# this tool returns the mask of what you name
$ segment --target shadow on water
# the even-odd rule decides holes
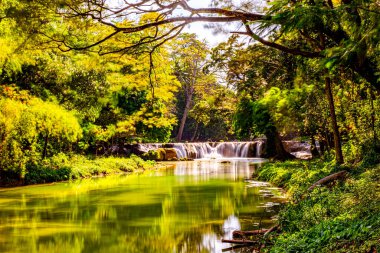
[[[232,231],[237,229],[248,230],[264,227],[270,227],[277,212],[278,205],[284,201],[281,191],[266,184],[250,180],[255,168],[262,163],[263,159],[211,159],[172,163],[172,168],[139,174],[92,179],[79,181],[0,190],[0,252],[219,252],[232,245],[220,243],[222,238],[228,239],[232,238]]]

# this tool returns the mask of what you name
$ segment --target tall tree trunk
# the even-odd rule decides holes
[[[325,150],[329,151],[334,147],[333,140],[331,133],[330,134],[329,130],[326,129],[325,132],[326,145],[327,149]]]
[[[325,77],[325,91],[327,98],[329,106],[331,121],[332,126],[333,130],[334,140],[334,145],[336,156],[336,160],[337,164],[341,164],[344,162],[341,145],[341,140],[336,118],[335,107],[334,101],[331,88],[331,80],[329,77]]]
[[[199,126],[199,122],[196,122],[196,126],[192,137],[191,140],[193,142],[197,134]]]
[[[320,153],[319,153],[317,148],[316,147],[316,143],[314,135],[311,135],[311,154],[313,158],[321,156],[320,155]]]
[[[266,144],[264,155],[264,157],[270,158],[274,158],[278,160],[285,160],[290,159],[295,157],[289,153],[285,150],[280,137],[279,133],[275,130],[273,131],[267,132],[265,135],[267,139]]]
[[[193,93],[191,91],[186,97],[186,102],[184,110],[181,121],[180,125],[176,139],[179,143],[182,139],[182,137],[184,129],[188,114],[189,113],[191,104],[192,98]]]
[[[325,140],[320,138],[319,137],[319,141],[318,139],[320,146],[320,154],[323,155],[327,148],[327,145]]]

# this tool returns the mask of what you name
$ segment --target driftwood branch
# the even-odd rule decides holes
[[[270,229],[258,229],[260,230],[245,231],[241,231],[239,230],[233,231],[233,235],[234,237],[237,236],[251,236],[260,234],[264,234]]]
[[[251,245],[257,243],[257,241],[248,240],[242,239],[244,240],[228,239],[222,239],[222,242],[225,243],[240,244]]]
[[[273,226],[264,233],[264,238],[265,238],[271,233],[279,229],[279,225],[274,225],[276,226]]]
[[[341,171],[336,173],[335,173],[325,177],[321,179],[316,182],[311,186],[308,188],[308,192],[309,191],[313,190],[316,186],[321,185],[323,185],[336,180],[340,179],[344,179],[346,174],[347,174],[347,171]]]
[[[248,247],[245,245],[234,245],[234,246],[227,248],[222,249],[222,252],[226,252],[231,251],[233,250]]]

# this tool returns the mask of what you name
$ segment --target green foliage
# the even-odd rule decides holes
[[[263,98],[260,100],[269,110],[277,129],[281,132],[288,133],[292,132],[294,133],[303,134],[312,132],[312,125],[309,119],[308,109],[308,100],[310,96],[315,96],[314,86],[304,84],[299,87],[295,87],[292,89],[281,89],[277,87],[272,87],[266,92],[264,94]]]
[[[123,111],[126,115],[130,115],[139,110],[140,110],[143,105],[148,102],[146,98],[147,94],[147,91],[145,90],[140,91],[135,89],[129,89],[125,87],[124,86],[121,90],[113,94],[114,98],[116,101],[116,106],[121,109],[123,110]]]
[[[252,101],[249,95],[241,98],[236,110],[234,125],[236,133],[240,138],[252,138],[259,135],[266,134],[273,132],[275,128],[272,118],[266,105],[260,101]]]
[[[62,181],[69,180],[71,172],[70,168],[66,167],[59,168],[55,169],[50,168],[45,165],[38,165],[34,164],[29,166],[28,166],[26,175],[25,176],[25,184],[51,183],[52,182]]]
[[[21,71],[3,75],[0,78],[1,82],[7,84],[12,83],[25,90],[29,90],[31,94],[39,97],[44,100],[52,101],[60,105],[69,110],[76,110],[77,117],[84,118],[90,121],[94,121],[98,116],[109,88],[111,84],[106,79],[105,67],[93,65],[100,60],[95,55],[79,54],[72,53],[70,57],[54,52],[48,52],[40,56],[32,63],[25,62],[22,66]],[[87,61],[95,61],[90,63]]]
[[[0,83],[8,85],[13,84],[21,90],[28,90],[31,95],[60,106],[72,112],[80,121],[83,128],[84,138],[79,143],[79,150],[86,152],[92,152],[100,145],[106,148],[116,142],[124,143],[137,138],[147,141],[168,141],[173,126],[176,122],[170,106],[173,101],[178,82],[172,72],[170,64],[155,64],[155,62],[169,62],[169,57],[164,47],[158,48],[152,56],[153,63],[155,67],[153,75],[148,75],[151,64],[146,54],[131,52],[126,53],[121,57],[117,55],[100,56],[99,54],[88,51],[77,51],[63,52],[57,49],[46,41],[48,37],[60,40],[68,36],[75,35],[70,40],[69,44],[79,47],[85,46],[109,34],[110,29],[99,29],[99,24],[88,19],[56,19],[56,10],[64,8],[62,4],[56,2],[42,3],[38,1],[15,0],[4,3],[0,8],[1,17],[0,24],[0,44],[3,50],[0,55]],[[106,48],[116,50],[133,41],[139,40],[139,36],[130,36],[122,33],[103,44],[101,50]],[[61,150],[67,149],[66,144],[56,145],[55,136],[49,136],[48,149]],[[62,44],[59,49],[66,50],[68,44]],[[152,19],[156,14],[147,15],[144,19]],[[28,51],[32,46],[34,51]],[[39,143],[40,148],[45,144]]]
[[[315,182],[322,178],[331,174],[339,170],[339,167],[336,167],[334,161],[288,161],[282,162],[270,163],[266,164],[259,170],[258,174],[259,180],[269,181],[281,187],[284,187],[290,195],[295,194],[299,191],[299,192],[303,192]]]
[[[40,163],[32,164],[27,167],[27,172],[25,176],[25,184],[45,183],[75,179],[85,178],[94,176],[105,175],[129,172],[133,172],[139,170],[146,170],[154,167],[154,163],[150,161],[143,161],[140,157],[132,156],[129,158],[117,158],[113,157],[90,159],[83,156],[76,155],[68,156],[62,153],[61,153],[48,159],[46,159]]]
[[[342,183],[336,183],[329,187],[317,187],[312,191],[308,193],[307,188],[320,179],[343,168],[335,168],[331,162],[312,161],[310,162],[290,162],[266,164],[258,172],[259,179],[266,180],[284,186],[291,198],[291,200],[279,214],[279,222],[283,232],[277,237],[273,239],[274,245],[270,248],[270,252],[366,252],[378,244],[380,237],[380,220],[377,214],[380,210],[380,197],[378,189],[380,166],[355,171]]]
[[[142,157],[144,160],[161,161],[165,160],[165,157],[166,153],[165,149],[159,148],[155,150],[150,150],[146,153],[143,154]]]
[[[376,141],[368,140],[366,144],[365,142],[361,147],[361,157],[363,157],[362,161],[361,162],[361,166],[365,168],[374,166],[375,165],[380,164],[380,145],[379,141]]]
[[[69,112],[58,106],[30,96],[26,93],[21,92],[19,93],[11,87],[3,86],[3,94],[14,98],[0,98],[0,155],[1,156],[0,163],[1,171],[11,170],[16,172],[22,179],[26,172],[26,168],[27,164],[41,159],[41,157],[46,155],[46,152],[53,153],[57,152],[64,148],[68,148],[81,137],[82,131],[77,119]]]
[[[310,229],[300,231],[295,233],[290,236],[280,236],[276,241],[275,245],[270,252],[352,252],[368,252],[372,247],[376,247],[377,242],[380,235],[377,231],[380,229],[380,221],[378,216],[371,216],[364,220],[356,218],[352,219],[340,219],[324,221],[321,222]]]

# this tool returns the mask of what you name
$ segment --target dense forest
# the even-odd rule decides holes
[[[374,152],[371,159],[377,160],[379,128],[379,84],[378,77],[379,55],[377,3],[336,2],[300,3],[288,6],[288,2],[278,1],[262,10],[241,1],[242,11],[227,11],[232,3],[215,1],[212,8],[195,10],[182,1],[162,4],[157,1],[143,1],[135,6],[126,4],[126,8],[109,6],[103,1],[46,2],[34,1],[5,1],[1,7],[1,142],[2,170],[16,170],[22,178],[28,163],[48,158],[60,153],[104,154],[110,146],[136,142],[202,141],[249,140],[259,136],[267,137],[267,157],[289,158],[281,144],[280,138],[297,138],[320,143],[321,153],[334,151],[337,163],[361,161],[368,152]],[[185,25],[199,20],[213,22],[241,21],[245,27],[233,33],[228,41],[212,48],[192,34],[179,34]],[[179,18],[166,12],[180,7],[190,15]],[[139,14],[130,21],[128,17],[134,10]],[[241,42],[244,36],[253,40]],[[201,13],[196,18],[190,13]]]
[[[283,147],[281,140],[295,139],[312,143],[312,155],[320,161],[327,161],[334,173],[343,169],[355,175],[377,168],[380,160],[380,6],[378,1],[346,0],[278,0],[265,2],[213,0],[208,8],[193,8],[190,1],[170,0],[166,1],[154,0],[129,1],[81,0],[46,1],[40,0],[5,0],[0,5],[0,182],[5,183],[26,180],[30,174],[62,169],[75,156],[80,157],[106,156],[111,147],[135,143],[253,140],[258,137],[266,137],[265,157],[281,160],[294,159]],[[225,34],[229,39],[212,48],[194,34],[182,32],[189,23],[204,22],[217,32]],[[236,29],[226,34],[224,25],[233,21]],[[372,200],[378,210],[379,193],[375,191]],[[378,175],[371,175],[373,186],[378,190]],[[135,160],[134,166],[142,166],[144,162]],[[263,175],[264,180],[273,181],[270,177]],[[380,229],[378,219],[374,229]],[[325,171],[319,175],[328,176]]]

